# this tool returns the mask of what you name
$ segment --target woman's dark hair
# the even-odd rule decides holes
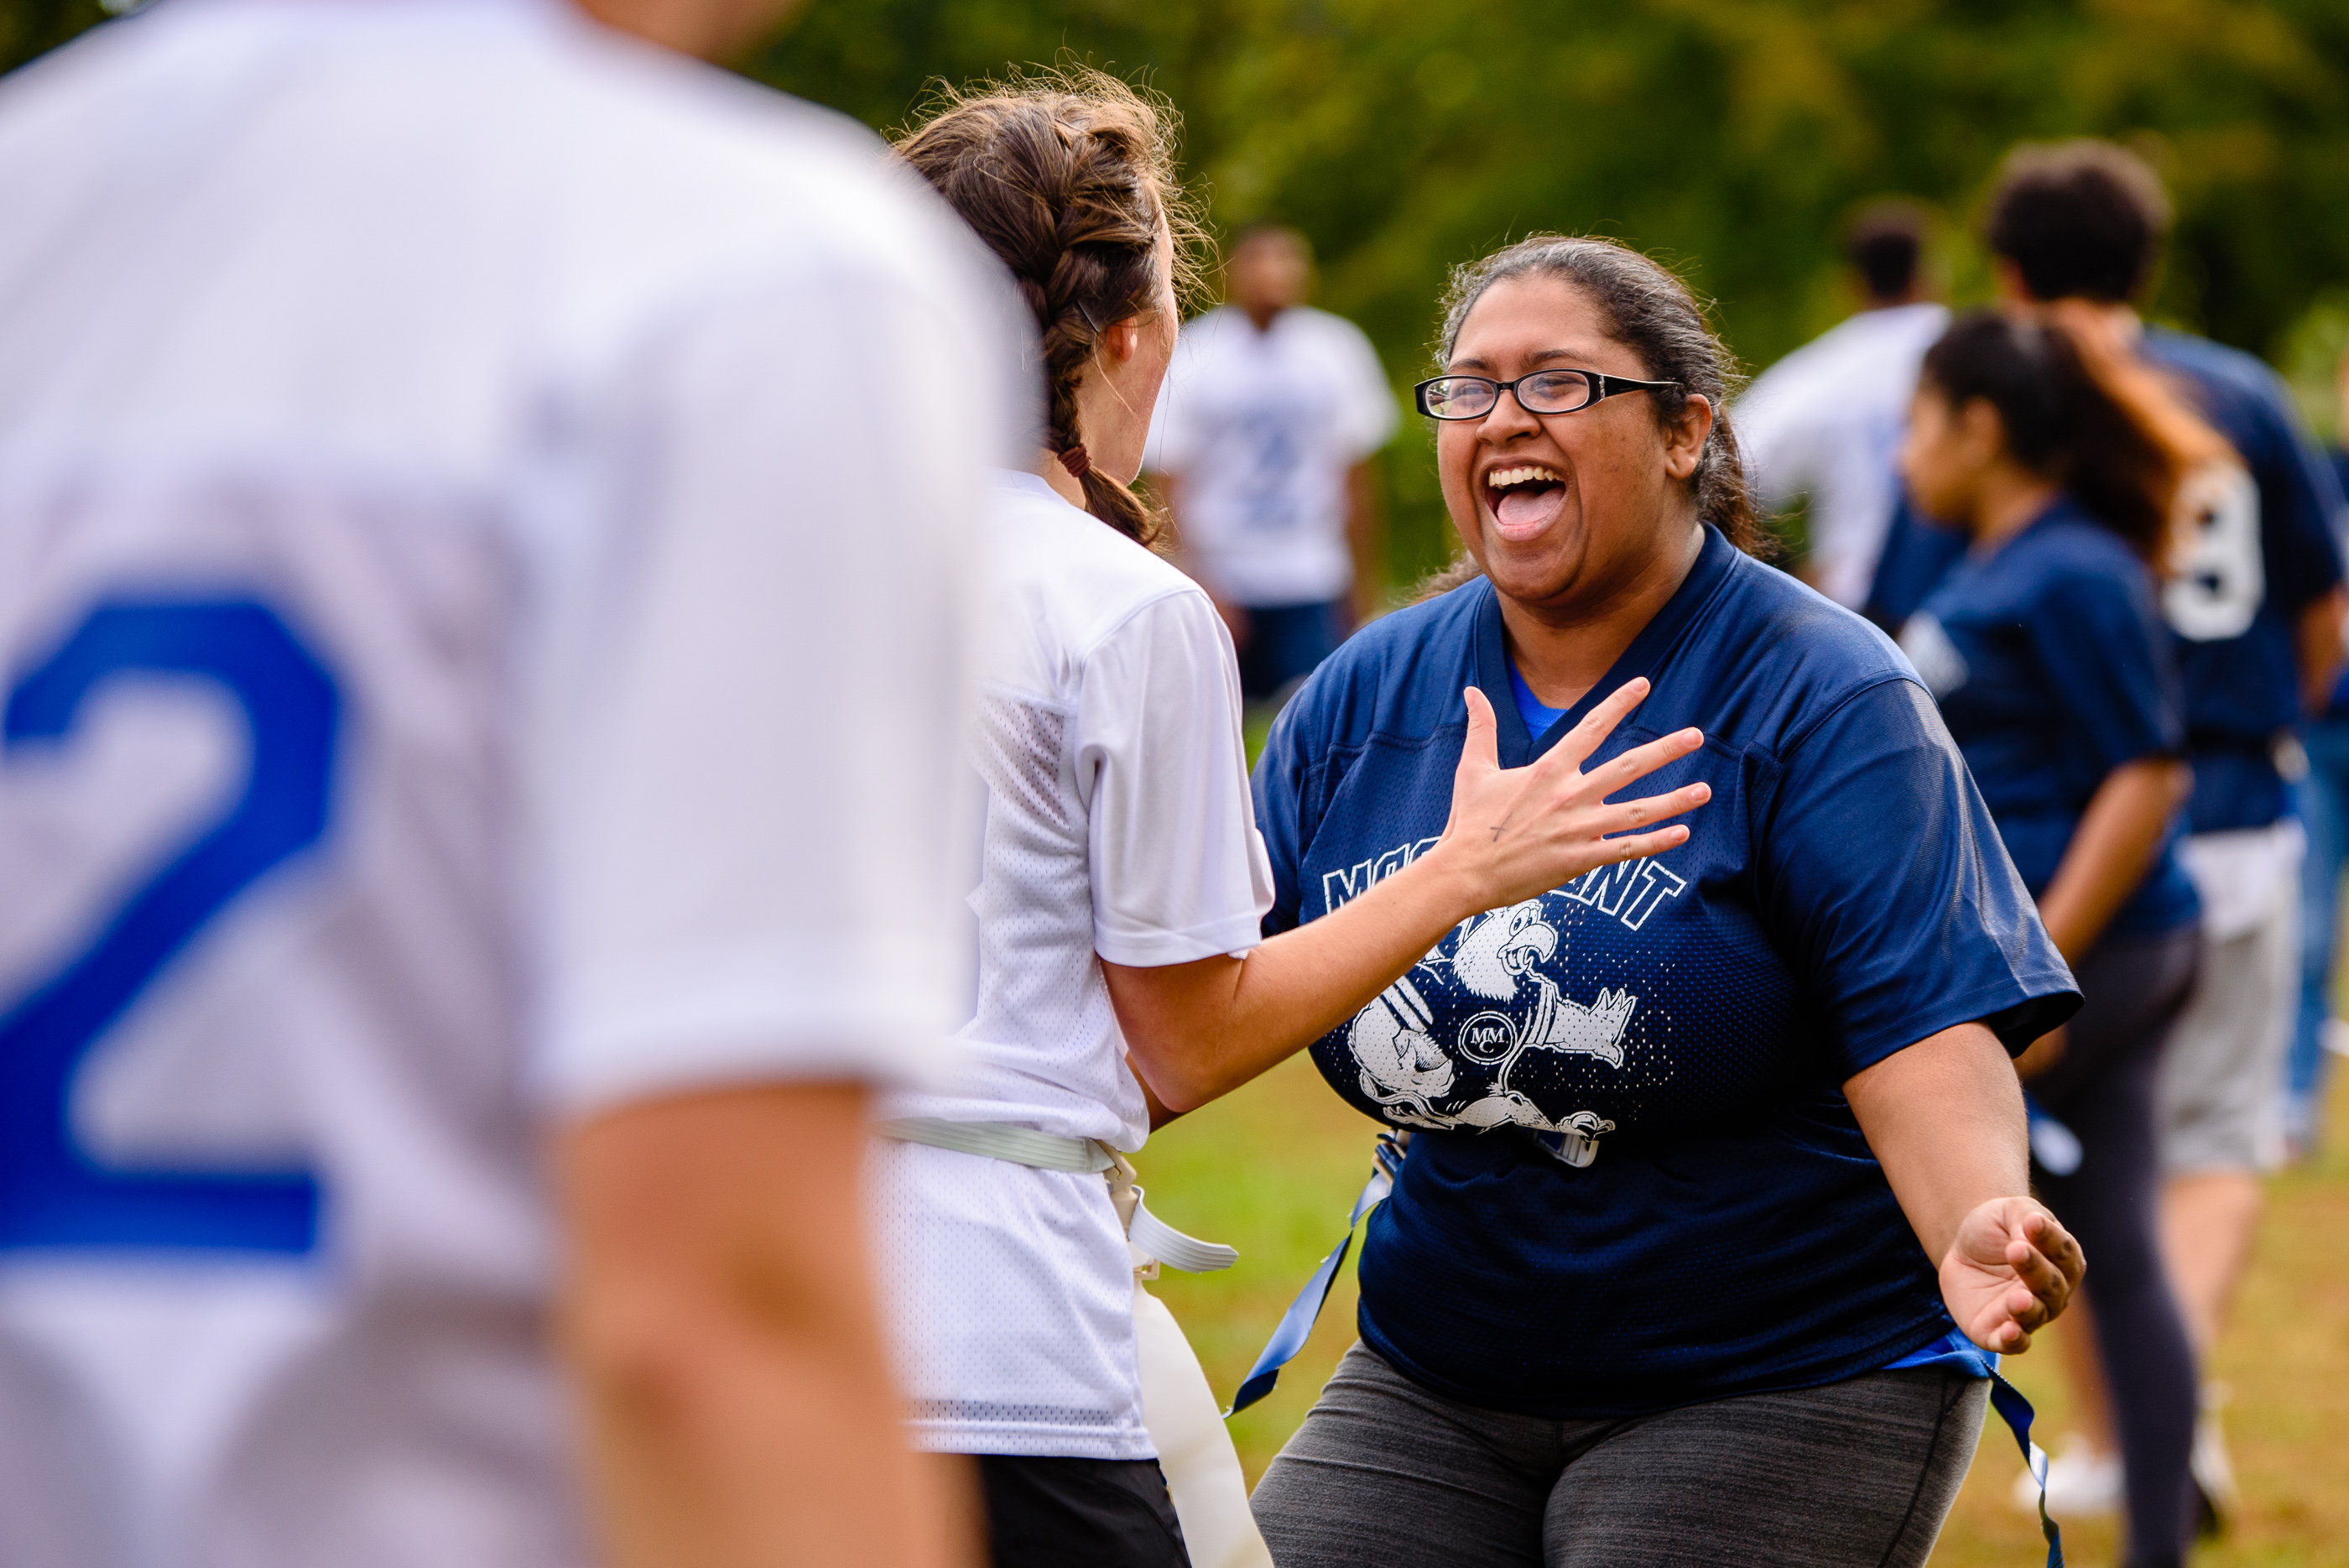
[[[1444,297],[1437,348],[1437,369],[1448,364],[1468,315],[1485,291],[1497,283],[1524,276],[1553,277],[1578,290],[1601,313],[1609,337],[1630,350],[1643,365],[1642,379],[1677,382],[1681,390],[1647,395],[1661,424],[1681,416],[1692,396],[1704,396],[1712,405],[1713,423],[1689,484],[1700,518],[1715,525],[1738,549],[1758,556],[1764,548],[1737,441],[1729,420],[1728,400],[1742,380],[1732,355],[1707,324],[1703,309],[1685,284],[1661,265],[1621,244],[1600,238],[1540,234],[1527,238],[1481,260],[1454,269]],[[1423,586],[1422,593],[1439,592],[1473,578],[1477,570],[1465,556]]]
[[[2110,304],[2134,299],[2148,279],[2171,222],[2171,209],[2158,178],[2142,159],[2115,143],[2084,140],[2015,149],[2002,167],[1987,215],[1986,235],[1994,252],[2015,264],[2032,297],[2044,301],[2076,296]]]
[[[2230,454],[2231,449],[2148,370],[2114,345],[2059,321],[2025,322],[1984,308],[1961,316],[1925,356],[1920,379],[1957,410],[1978,400],[1988,403],[2000,418],[2008,452],[2023,467],[2063,483],[2084,507],[2158,569],[2167,563],[2178,489],[2187,472],[2200,462]]]
[[[1909,297],[1916,284],[1930,221],[1926,209],[1915,202],[1894,198],[1873,202],[1855,214],[1844,232],[1843,244],[1846,259],[1863,279],[1872,301],[1896,301]]]
[[[1048,393],[1046,447],[1058,454],[1081,445],[1075,394],[1104,330],[1114,322],[1155,312],[1166,277],[1159,249],[1163,234],[1173,234],[1177,291],[1194,281],[1192,253],[1200,233],[1177,182],[1174,147],[1179,122],[1170,107],[1098,70],[1075,67],[940,92],[936,109],[895,143],[899,155],[936,189],[1009,269],[1038,325]],[[1080,475],[1088,512],[1141,543],[1153,544],[1161,530],[1156,513],[1124,484],[1091,467]]]

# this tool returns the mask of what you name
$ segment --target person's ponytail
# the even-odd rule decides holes
[[[2233,456],[2231,447],[2123,345],[2106,319],[2085,309],[2059,308],[2040,320],[2019,320],[1985,308],[1961,316],[1926,355],[1920,378],[1956,408],[1984,400],[1998,413],[2008,450],[2018,464],[2061,483],[2084,507],[2158,570],[2168,566],[2179,487],[2189,472],[2204,462]]]
[[[1156,309],[1164,284],[1161,235],[1173,234],[1178,270],[1195,231],[1174,177],[1173,112],[1104,73],[1074,68],[945,96],[944,106],[898,141],[896,152],[937,190],[1009,269],[1036,320],[1047,392],[1044,447],[1080,482],[1089,513],[1142,544],[1154,544],[1162,531],[1159,515],[1127,486],[1092,465],[1080,429],[1076,393],[1108,326]]]

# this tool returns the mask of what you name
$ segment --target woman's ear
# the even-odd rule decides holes
[[[1115,362],[1122,365],[1133,359],[1139,350],[1143,322],[1138,316],[1113,322],[1101,334],[1100,348]]]
[[[1695,472],[1713,423],[1714,415],[1711,400],[1701,394],[1688,395],[1680,412],[1664,425],[1666,472],[1676,480],[1686,480]]]
[[[1956,411],[1956,431],[1971,467],[1987,468],[2006,453],[2008,444],[2002,419],[1988,398],[1975,396]]]

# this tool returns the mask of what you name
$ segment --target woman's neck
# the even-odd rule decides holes
[[[1080,509],[1085,509],[1087,504],[1081,482],[1072,474],[1056,454],[1040,452],[1033,471],[1060,496]]]
[[[2061,487],[2042,476],[2012,465],[2003,465],[1984,475],[1969,528],[1974,554],[1991,555],[2054,504]]]
[[[1692,524],[1682,539],[1657,551],[1619,587],[1588,604],[1532,606],[1501,594],[1500,607],[1508,651],[1522,680],[1547,707],[1571,708],[1591,691],[1682,586],[1702,551],[1704,529]]]

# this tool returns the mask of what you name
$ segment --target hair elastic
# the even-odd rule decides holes
[[[1060,462],[1073,478],[1082,479],[1090,471],[1092,466],[1089,455],[1081,443],[1077,443],[1061,450],[1057,455]]]

